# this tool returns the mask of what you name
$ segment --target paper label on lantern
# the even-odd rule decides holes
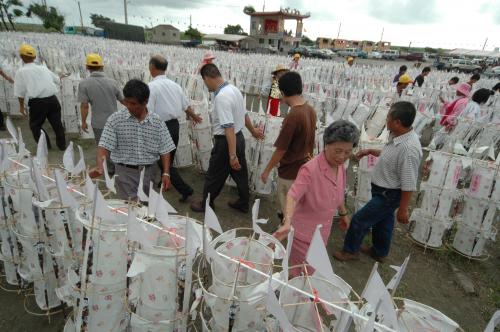
[[[454,171],[453,180],[453,185],[456,186],[457,186],[458,182],[459,181],[462,169],[460,165],[457,165]]]
[[[480,186],[481,180],[481,174],[474,174],[472,178],[470,188],[470,192],[475,194],[476,193],[478,192]]]
[[[370,170],[376,165],[377,161],[378,158],[372,155],[369,155],[367,156],[368,160],[367,158],[368,169],[370,169]]]

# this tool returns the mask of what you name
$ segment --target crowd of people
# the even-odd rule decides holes
[[[416,114],[415,105],[406,101],[398,101],[391,106],[386,121],[386,126],[390,133],[389,141],[382,150],[362,150],[353,155],[353,150],[358,144],[360,133],[355,125],[345,120],[335,121],[326,128],[323,136],[324,150],[313,158],[317,122],[316,111],[307,103],[302,94],[302,78],[296,70],[300,68],[300,55],[295,54],[288,68],[280,65],[271,73],[273,77],[260,94],[268,97],[267,112],[270,116],[279,116],[280,102],[289,107],[274,147],[275,151],[260,177],[266,184],[273,169],[278,167],[277,192],[281,224],[273,235],[283,241],[293,226],[295,230],[291,258],[292,266],[303,263],[317,225],[321,225],[321,234],[326,244],[331,233],[333,217],[338,215],[341,227],[346,233],[342,250],[335,252],[333,257],[342,261],[357,259],[360,251],[381,262],[389,255],[392,235],[395,221],[405,224],[409,222],[409,204],[412,194],[417,188],[418,173],[422,155],[419,139],[412,127]],[[151,183],[165,191],[172,185],[180,194],[180,202],[187,202],[194,192],[193,188],[185,182],[172,164],[179,139],[179,118],[189,118],[194,125],[211,120],[201,118],[191,106],[181,87],[166,76],[169,61],[160,55],[150,57],[149,70],[153,80],[147,84],[137,79],[129,80],[121,91],[117,83],[105,75],[103,60],[99,54],[87,54],[86,65],[90,75],[79,83],[78,96],[81,107],[82,130],[88,131],[87,118],[91,109],[92,115],[91,123],[97,148],[97,166],[90,171],[90,177],[102,176],[106,168],[110,176],[117,175],[117,196],[122,199],[138,200],[138,189],[149,192]],[[243,128],[247,128],[255,139],[263,139],[263,132],[254,126],[247,112],[243,97],[239,89],[225,80],[214,61],[215,56],[208,52],[197,70],[211,94],[214,107],[211,122],[214,143],[206,175],[201,199],[191,202],[190,208],[196,212],[204,212],[207,199],[212,209],[228,177],[232,177],[237,186],[238,198],[228,203],[229,207],[243,213],[248,213],[250,197]],[[56,96],[60,78],[45,67],[35,64],[36,52],[32,46],[24,44],[18,50],[24,64],[13,79],[1,72],[2,76],[14,85],[14,93],[19,99],[20,113],[29,116],[29,123],[34,139],[38,142],[45,119],[49,121],[56,135],[56,144],[61,151],[67,147],[61,120],[61,108]],[[351,158],[358,160],[369,155],[379,157],[372,176],[372,199],[350,218],[344,199],[347,181],[345,162]],[[468,82],[461,84],[456,76],[445,83],[456,88],[456,100],[444,102],[440,124],[447,128],[452,127],[460,115],[477,120],[481,115],[480,105],[486,103],[493,91],[481,88],[471,95],[473,85],[480,77],[474,74]],[[425,67],[413,81],[408,74],[406,65],[401,67],[392,82],[399,97],[406,89],[423,86],[432,69]],[[362,247],[363,238],[371,231],[372,247]],[[354,59],[348,58],[346,68],[348,72],[354,64]],[[138,188],[141,174],[144,173],[143,188]],[[161,180],[155,177],[157,168],[161,169]],[[118,111],[117,101],[126,107]],[[498,83],[493,89],[499,93],[500,87]]]

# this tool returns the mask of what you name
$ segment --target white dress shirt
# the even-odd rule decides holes
[[[26,99],[26,103],[29,99],[40,98],[46,98],[55,95],[59,90],[60,78],[47,68],[46,66],[38,65],[34,63],[29,63],[23,65],[17,72],[15,76],[14,91],[14,95],[17,97]]]
[[[241,92],[235,86],[225,83],[215,91],[214,106],[214,110],[212,115],[213,135],[225,135],[225,128],[233,127],[235,134],[242,130],[245,125],[245,117],[247,112]]]
[[[149,111],[158,115],[162,121],[167,121],[180,118],[185,116],[185,112],[189,105],[189,102],[182,89],[178,84],[169,79],[164,75],[158,75],[148,84],[150,91],[150,95],[147,107]]]

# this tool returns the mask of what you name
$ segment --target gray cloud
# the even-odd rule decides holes
[[[368,13],[373,17],[390,23],[401,24],[409,24],[432,23],[437,21],[439,17],[436,0],[369,0],[368,5],[367,3]]]

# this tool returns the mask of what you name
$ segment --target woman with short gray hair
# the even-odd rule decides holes
[[[330,234],[333,217],[338,210],[342,230],[347,229],[350,223],[344,201],[344,196],[346,184],[346,170],[344,166],[345,161],[350,158],[353,148],[357,145],[359,138],[359,131],[354,124],[343,120],[339,120],[329,125],[324,132],[324,151],[303,166],[300,170],[294,183],[288,192],[283,225],[273,234],[277,239],[282,240],[286,238],[292,226],[295,228],[289,266],[297,266],[305,263],[305,257],[317,225],[322,224],[321,233],[323,240],[326,244]],[[290,270],[290,278],[299,275],[302,269],[295,267]],[[313,270],[309,266],[308,270],[311,274]]]

